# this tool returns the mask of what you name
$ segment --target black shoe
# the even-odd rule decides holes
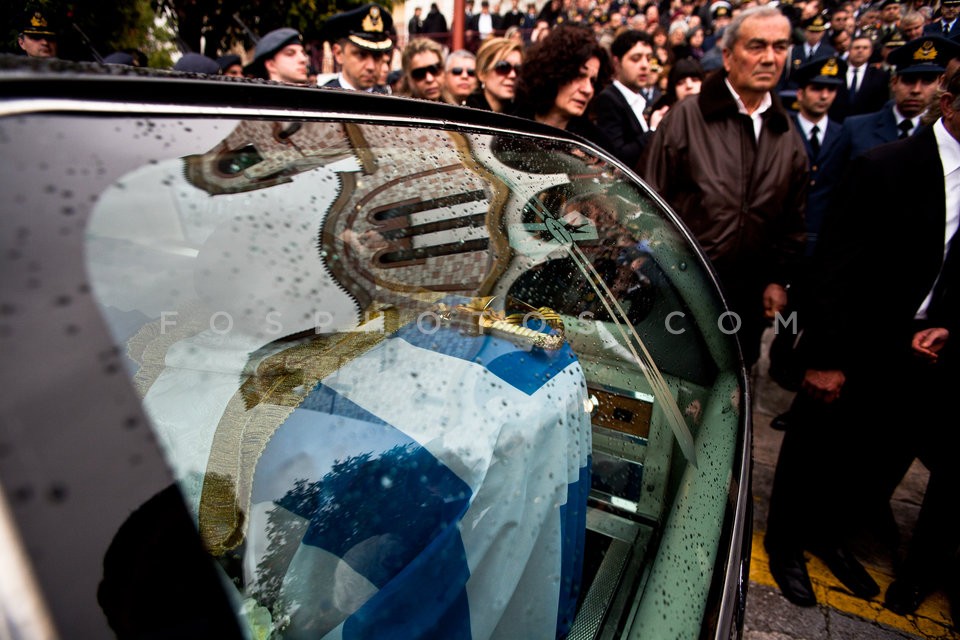
[[[884,606],[889,610],[899,615],[913,614],[930,593],[930,589],[913,580],[905,579],[896,579],[888,588],[885,597]]]
[[[779,552],[769,553],[769,568],[783,595],[786,599],[797,606],[808,607],[815,606],[817,602],[807,570],[806,563],[803,552],[799,551],[783,553]]]
[[[870,599],[880,593],[879,586],[862,565],[849,550],[841,546],[813,548],[811,552],[818,556],[827,566],[839,581],[855,595],[864,599]]]
[[[775,417],[771,420],[770,427],[775,430],[784,431],[791,427],[793,416],[789,410]]]

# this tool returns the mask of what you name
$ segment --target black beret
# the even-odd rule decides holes
[[[260,39],[255,47],[254,58],[252,62],[244,68],[244,73],[251,76],[263,78],[267,76],[264,63],[275,55],[282,49],[291,44],[302,44],[301,34],[297,30],[290,28],[281,28],[269,32]]]
[[[215,60],[198,53],[185,53],[175,64],[173,69],[177,71],[215,75],[219,74],[220,68]]]
[[[216,61],[221,73],[225,72],[230,67],[236,65],[242,65],[242,60],[240,56],[236,54],[226,54],[216,59]]]

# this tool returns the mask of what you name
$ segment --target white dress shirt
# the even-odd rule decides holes
[[[950,241],[960,225],[960,143],[946,129],[941,118],[933,126],[944,174],[945,194],[945,215],[944,260],[950,247]],[[927,311],[933,297],[933,287],[922,302],[915,315],[916,319],[923,319],[927,317]]]
[[[909,119],[913,127],[909,131],[908,136],[913,136],[920,124],[921,117],[919,115]],[[899,131],[899,126],[902,121],[908,119],[908,118],[900,113],[895,104],[893,110],[894,115]]]
[[[617,88],[627,101],[640,124],[643,131],[648,131],[649,128],[644,116],[644,111],[646,107],[646,100],[641,94],[630,89],[623,84],[618,80],[614,80],[613,85]]]
[[[739,95],[732,86],[726,77],[724,81],[728,89],[734,98],[740,113],[747,115],[751,118],[753,125],[756,140],[758,140],[762,130],[762,122],[761,115],[772,106],[772,99],[769,92],[765,94],[758,108],[752,114],[748,111]]]
[[[809,140],[811,131],[814,125],[818,127],[818,140],[822,146],[825,134],[828,123],[828,117],[825,115],[815,122],[811,121],[805,117],[802,113],[798,113],[797,118],[801,131],[805,139]]]
[[[848,66],[847,72],[846,83],[852,92],[856,92],[861,85],[868,65],[866,63],[858,67]],[[851,83],[853,80],[854,74],[854,70],[856,70],[856,86],[851,87]]]

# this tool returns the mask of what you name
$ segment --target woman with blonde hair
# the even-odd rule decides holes
[[[428,100],[455,103],[446,95],[445,82],[444,56],[442,47],[436,42],[427,38],[415,38],[409,42],[403,50],[401,62],[403,73],[400,95]]]
[[[498,112],[512,112],[517,83],[522,66],[523,56],[523,45],[517,41],[501,37],[487,39],[478,51],[476,59],[476,72],[481,86],[467,98],[466,105],[471,107]]]

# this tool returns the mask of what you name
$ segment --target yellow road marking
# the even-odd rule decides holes
[[[873,566],[865,565],[869,572],[881,587],[881,594],[869,601],[856,597],[847,591],[820,560],[807,553],[808,570],[815,594],[819,603],[842,612],[880,623],[905,632],[931,639],[956,640],[960,635],[952,631],[948,600],[941,591],[931,594],[914,615],[900,616],[883,607],[883,595],[894,577],[886,572]],[[770,587],[778,588],[769,570],[768,559],[763,544],[763,532],[754,530],[753,536],[750,575],[750,581]]]

